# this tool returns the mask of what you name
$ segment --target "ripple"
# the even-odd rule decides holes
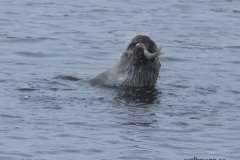
[[[56,110],[60,110],[64,108],[60,107],[54,106],[56,107],[43,107],[43,109],[49,109]]]
[[[40,58],[45,57],[51,57],[56,55],[51,55],[45,54],[41,52],[15,52],[14,54],[26,57],[36,57]]]
[[[82,79],[76,77],[64,75],[60,75],[56,77],[53,78],[55,79],[59,79],[73,81],[78,81]]]
[[[38,38],[28,37],[22,38],[11,36],[5,36],[5,38],[9,41],[4,40],[6,41],[2,41],[4,42],[19,43],[39,43],[45,41],[53,41],[57,40],[56,38],[46,37],[42,37]]]
[[[175,84],[171,85],[174,87],[181,88],[190,88],[192,86],[179,85]]]
[[[239,65],[240,64],[240,60],[236,60],[234,61],[227,61],[228,63],[237,64]]]
[[[29,92],[37,90],[38,89],[32,88],[19,88],[18,90],[22,92]]]
[[[33,63],[29,63],[19,62],[14,63],[17,65],[26,65],[35,66],[37,65]]]
[[[59,39],[48,37],[41,37],[36,39],[45,40],[57,40]]]
[[[240,46],[227,46],[224,48],[231,48],[236,49],[240,49]]]
[[[217,87],[212,87],[214,86],[209,87],[205,87],[197,86],[198,87],[194,87],[196,88],[196,92],[202,94],[215,93],[217,92]]]
[[[240,10],[233,10],[234,13],[240,13]]]
[[[6,11],[7,14],[14,15],[20,14],[21,13],[13,12],[8,11],[7,13]]]
[[[56,136],[59,137],[77,137],[71,134],[60,134]],[[86,138],[86,137],[85,136],[85,138]]]
[[[65,124],[72,125],[76,126],[74,125],[79,126],[87,125],[85,123],[81,122],[66,122]]]
[[[238,90],[231,89],[227,91],[235,94],[240,94],[240,91]]]
[[[127,122],[129,123],[124,123],[121,125],[132,126],[141,126],[148,127],[152,127],[152,122]]]
[[[23,117],[10,115],[4,114],[0,114],[0,117],[9,118],[21,118]]]
[[[211,11],[216,12],[228,12],[226,11],[228,10],[224,9],[218,8],[220,9],[210,9]]]
[[[217,127],[224,126],[220,123],[208,123],[203,125],[214,127]]]
[[[171,62],[169,61],[178,62],[188,62],[193,60],[191,60],[182,58],[172,57],[167,57],[166,55],[167,61]]]
[[[82,151],[81,150],[73,149],[64,149],[66,150],[62,150],[62,152],[73,153],[81,153]]]
[[[22,140],[26,140],[31,139],[33,138],[26,137],[12,136],[7,137],[11,139]]]

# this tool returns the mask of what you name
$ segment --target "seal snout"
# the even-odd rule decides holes
[[[137,47],[144,49],[143,50],[143,51],[147,50],[147,46],[145,44],[141,43],[137,43],[136,46]]]

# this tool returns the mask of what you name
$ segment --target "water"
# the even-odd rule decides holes
[[[0,98],[0,138],[0,159],[6,160],[15,159],[38,159],[55,160],[66,159],[79,160],[111,159],[148,160],[181,160],[194,157],[203,158],[224,158],[228,160],[235,160],[240,158],[239,116],[240,106],[240,53],[240,18],[239,0],[199,1],[182,0],[148,1],[135,1],[129,0],[115,1],[111,0],[77,1],[50,0],[34,1],[25,0],[19,1],[2,0],[0,7],[0,85],[1,89]],[[94,87],[89,85],[88,80],[114,65],[131,39],[138,34],[147,35],[159,45],[163,46],[164,55],[161,59],[162,66],[155,90],[126,91],[121,89]]]

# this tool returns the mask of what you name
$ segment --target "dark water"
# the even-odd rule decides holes
[[[240,84],[240,0],[193,1],[187,0],[143,1],[123,0],[119,1],[109,0],[75,1],[51,0],[33,1],[25,0],[19,1],[1,0],[0,11],[0,104],[0,160],[18,159],[75,160],[94,160],[98,159],[107,160],[118,159],[141,160],[182,160],[195,157],[202,158],[224,158],[228,160],[235,160],[240,158]],[[148,35],[159,45],[163,46],[164,55],[161,59],[162,66],[155,90],[132,90],[126,91],[119,89],[95,87],[90,86],[87,81],[116,63],[121,53],[132,38],[139,34]]]

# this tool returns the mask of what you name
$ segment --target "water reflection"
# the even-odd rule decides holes
[[[161,103],[158,100],[157,102],[158,97],[161,93],[162,92],[157,90],[159,89],[153,88],[120,88],[122,89],[118,89],[117,98],[115,99],[123,103],[132,104],[142,104],[143,106],[147,104]]]
[[[118,88],[114,103],[117,104],[117,110],[115,116],[115,117],[120,124],[128,128],[129,127],[136,126],[142,128],[154,128],[154,124],[156,124],[157,120],[155,112],[156,112],[156,108],[158,110],[160,102],[160,93],[161,93],[158,89],[154,88]]]

